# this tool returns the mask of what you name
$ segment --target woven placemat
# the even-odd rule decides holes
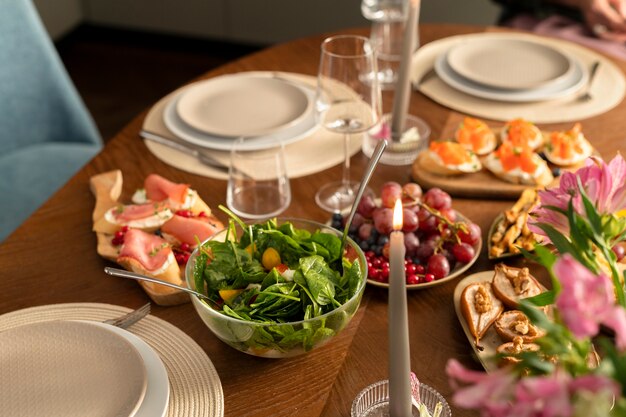
[[[287,171],[290,178],[296,178],[316,173],[344,162],[343,136],[320,127],[303,139],[285,146],[285,152]],[[150,141],[144,141],[151,153],[164,162],[181,170],[195,174],[218,179],[228,179],[227,174],[202,164],[195,158],[184,153]],[[174,91],[162,99],[153,106],[144,120],[143,129],[170,138],[176,136],[167,127],[163,120],[163,112],[171,100],[186,89],[194,84],[191,84]],[[280,72],[250,71],[250,75],[269,76],[274,75],[315,88],[317,81],[316,77],[300,74]],[[354,155],[361,150],[363,134],[351,134],[350,149],[350,155]],[[229,152],[207,149],[211,156],[227,166],[231,163]]]
[[[411,78],[414,84],[419,83],[419,90],[435,102],[465,114],[492,120],[505,121],[517,118],[523,118],[536,123],[553,123],[578,121],[601,114],[618,105],[622,100],[626,91],[626,80],[621,70],[609,59],[587,48],[567,41],[528,34],[507,32],[487,32],[475,34],[452,36],[434,41],[423,46],[413,55]],[[448,85],[431,71],[437,58],[455,45],[474,39],[493,38],[528,39],[560,50],[576,58],[585,68],[589,68],[593,62],[599,61],[600,65],[591,87],[592,100],[586,101],[576,100],[580,90],[569,96],[554,100],[518,103],[505,102],[485,99],[466,94]]]
[[[222,385],[216,370],[207,355],[193,339],[173,325],[159,318],[149,315],[128,330],[142,339],[155,350],[163,362],[168,374],[170,386],[170,396],[167,417],[222,417],[224,412]],[[4,314],[0,318],[0,331],[28,324],[56,320],[87,320],[102,321],[122,315],[132,310],[125,307],[98,303],[67,303],[32,307]]]

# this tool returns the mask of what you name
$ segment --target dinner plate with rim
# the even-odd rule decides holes
[[[144,360],[133,344],[120,335],[94,323],[61,320],[42,323],[28,324],[3,331],[0,340],[0,403],[6,415],[22,415],[32,417],[64,417],[72,415],[80,415],[85,417],[106,415],[136,417],[146,393],[148,380]]]
[[[464,78],[455,73],[448,63],[444,52],[435,60],[435,72],[443,81],[451,87],[470,95],[486,99],[507,102],[526,102],[550,100],[564,97],[573,94],[581,89],[586,84],[588,77],[588,71],[577,61],[573,61],[574,70],[562,84],[549,85],[531,90],[520,90],[520,91],[491,88],[471,81]]]
[[[147,379],[147,385],[145,394],[142,402],[133,417],[163,417],[167,414],[170,390],[167,371],[161,359],[154,349],[139,337],[123,329],[102,323],[85,321],[104,328],[123,337],[127,340],[135,347],[142,357],[146,369]]]
[[[480,255],[482,247],[482,236],[477,243],[473,246],[475,254],[470,262],[463,264],[457,264],[455,268],[452,269],[448,275],[440,279],[437,279],[430,282],[415,284],[406,284],[407,290],[414,290],[423,289],[444,284],[458,277],[469,269],[476,261]],[[382,282],[371,279],[368,276],[367,283],[374,286],[387,288],[389,287],[389,283]],[[457,221],[470,222],[468,218],[457,211]]]
[[[527,39],[493,38],[481,38],[468,40],[450,48],[446,55],[447,63],[454,72],[468,80],[492,88],[511,90],[532,90],[549,86],[561,85],[575,69],[573,58],[548,45]]]
[[[313,100],[297,85],[279,78],[243,73],[222,76],[198,82],[189,87],[181,94],[176,107],[179,117],[187,124],[195,129],[212,135],[230,137],[268,135],[299,123],[312,111]]]
[[[197,130],[186,124],[179,116],[176,110],[177,102],[184,91],[172,98],[165,108],[163,115],[163,120],[167,128],[178,137],[190,143],[210,149],[229,151],[232,147],[233,138],[230,138],[208,134]],[[304,119],[292,126],[283,129],[272,134],[254,137],[247,139],[243,149],[252,151],[267,149],[276,146],[281,143],[286,144],[293,143],[309,136],[319,127],[315,117],[315,113],[310,111]],[[314,94],[313,90],[305,92],[312,101]]]

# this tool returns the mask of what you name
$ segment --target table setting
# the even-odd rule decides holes
[[[380,2],[363,0],[363,12],[373,27],[318,35],[274,47],[211,72],[165,96],[134,121],[0,248],[0,346],[4,386],[0,399],[11,415],[74,415],[88,408],[96,416],[367,416],[420,417],[496,415],[495,406],[521,416],[542,400],[568,417],[599,404],[601,410],[623,410],[620,370],[623,344],[624,197],[622,157],[608,158],[621,147],[626,66],[575,44],[524,33],[483,28],[419,25],[420,0],[398,1],[391,9],[379,10]],[[521,170],[539,153],[554,179],[543,185],[504,181],[486,168],[491,154]],[[558,165],[548,159],[567,137],[589,141],[591,152],[575,164]],[[538,128],[541,144],[531,151],[526,138],[505,155],[506,131],[530,131],[527,122]],[[388,40],[385,36],[399,37],[394,64],[379,74],[377,52]],[[488,152],[476,156],[460,128],[492,134]],[[425,155],[444,164],[430,177],[417,161]],[[575,295],[579,284],[600,301],[587,309]],[[133,324],[110,323],[149,301]],[[552,399],[533,390],[533,383],[560,389]],[[564,335],[578,349],[570,361],[568,346],[554,342]],[[540,335],[534,338],[505,331],[522,326]],[[493,398],[472,395],[477,388],[486,392],[501,384]],[[555,343],[554,352],[541,343],[541,334]],[[595,357],[596,339],[609,354]],[[29,401],[35,381],[39,402]],[[566,359],[551,362],[545,357],[560,354]],[[476,161],[479,170],[462,170]],[[597,360],[581,366],[580,357]],[[543,314],[555,308],[562,316]],[[581,280],[567,279],[574,270]],[[582,316],[587,327],[575,326]]]

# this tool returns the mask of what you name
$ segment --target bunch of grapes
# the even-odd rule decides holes
[[[369,278],[381,282],[389,282],[389,235],[393,229],[393,208],[397,199],[401,199],[403,206],[403,224],[404,240],[406,251],[405,268],[407,284],[416,284],[429,282],[446,277],[456,265],[470,262],[475,256],[475,246],[480,239],[481,233],[479,226],[473,223],[460,221],[456,212],[452,207],[452,200],[449,194],[438,188],[432,188],[423,194],[420,185],[411,182],[401,185],[396,182],[386,182],[380,190],[380,206],[373,195],[365,195],[361,200],[350,228],[349,234],[359,245],[366,254]],[[333,227],[341,228],[344,219],[339,213],[333,217]]]

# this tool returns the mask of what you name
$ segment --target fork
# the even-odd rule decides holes
[[[151,305],[149,302],[133,311],[116,318],[110,319],[102,322],[114,326],[125,329],[136,323],[150,313]]]
[[[600,61],[595,61],[592,65],[590,69],[589,78],[586,87],[584,91],[577,99],[580,101],[588,101],[592,99],[592,97],[591,92],[590,94],[592,84],[595,76],[600,65]]]

